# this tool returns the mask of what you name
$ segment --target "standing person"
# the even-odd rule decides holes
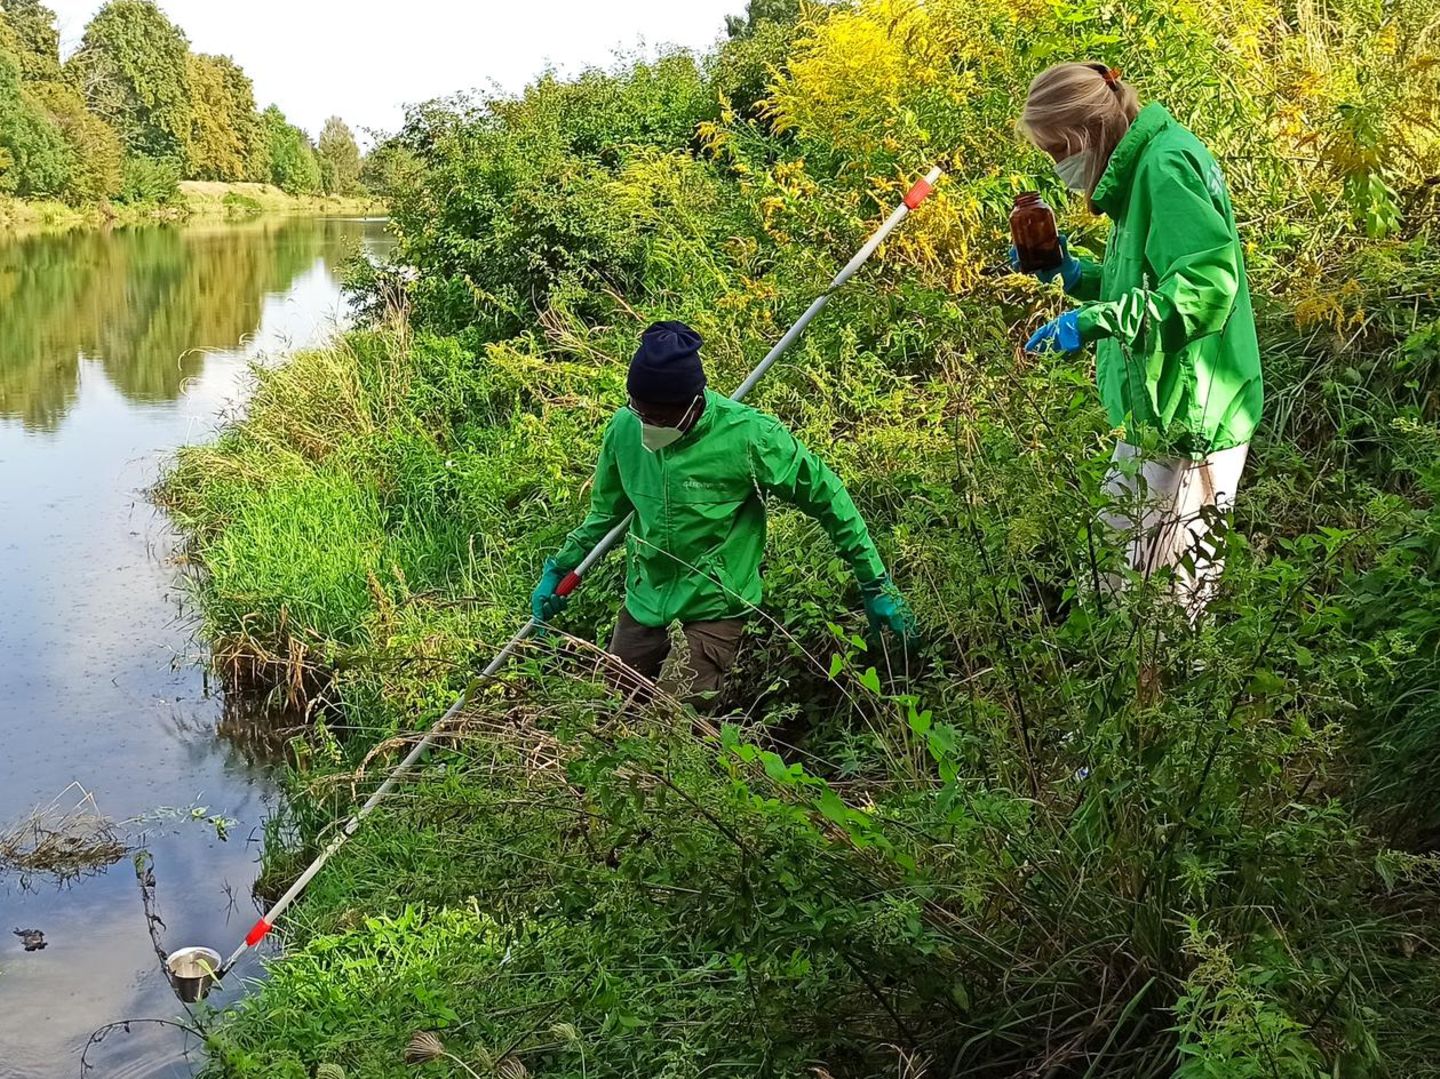
[[[892,585],[861,516],[840,479],[776,419],[707,389],[699,334],[681,322],[659,322],[645,330],[627,375],[628,405],[618,410],[605,431],[593,482],[590,513],[548,562],[531,598],[534,618],[545,622],[563,609],[566,601],[555,589],[603,536],[633,511],[626,541],[626,595],[609,651],[645,678],[655,680],[670,650],[668,625],[679,621],[689,646],[692,695],[697,699],[717,696],[736,656],[745,621],[762,600],[761,562],[766,538],[765,496],[774,495],[804,511],[821,524],[858,579],[872,631],[888,628],[907,642],[915,625],[906,603]]]
[[[1074,257],[1062,243],[1062,264],[1036,275],[1045,281],[1060,279],[1067,293],[1082,303],[1041,328],[1027,343],[1027,351],[1054,349],[1074,353],[1095,342],[1097,383],[1112,426],[1124,429],[1107,488],[1122,506],[1104,515],[1107,524],[1129,534],[1129,563],[1146,576],[1164,567],[1176,567],[1175,592],[1193,621],[1213,596],[1222,565],[1218,530],[1231,507],[1262,407],[1263,393],[1258,344],[1242,251],[1229,196],[1220,168],[1205,146],[1158,102],[1141,107],[1136,92],[1112,69],[1098,63],[1061,63],[1033,79],[1018,127],[1028,139],[1054,159],[1056,171],[1071,190],[1086,196],[1091,210],[1113,221],[1102,264]],[[1147,429],[1158,435],[1159,455],[1125,468]]]

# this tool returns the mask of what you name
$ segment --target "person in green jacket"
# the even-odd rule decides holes
[[[1262,410],[1263,386],[1257,339],[1240,239],[1223,173],[1205,146],[1158,102],[1141,107],[1137,95],[1112,68],[1096,63],[1063,63],[1044,71],[1031,82],[1019,129],[1053,160],[1063,182],[1113,223],[1102,263],[1075,257],[1062,240],[1062,262],[1036,276],[1060,283],[1081,304],[1042,327],[1026,344],[1029,351],[1056,349],[1073,354],[1094,343],[1099,393],[1113,427],[1124,431],[1108,486],[1117,503],[1104,520],[1128,537],[1130,565],[1147,576],[1165,567],[1174,568],[1174,591],[1193,620],[1212,598],[1221,568],[1221,535]]]
[[[891,582],[865,524],[841,480],[774,418],[709,390],[700,355],[701,336],[682,322],[659,322],[646,329],[627,373],[628,405],[618,410],[605,431],[593,482],[589,515],[548,562],[531,598],[535,620],[546,622],[563,609],[567,598],[556,593],[561,582],[604,535],[633,512],[626,538],[626,594],[609,651],[646,680],[656,679],[670,650],[668,626],[678,620],[689,645],[691,699],[714,699],[735,659],[745,621],[762,601],[761,563],[766,539],[766,497],[772,495],[801,509],[820,523],[857,577],[873,632],[886,627],[908,642],[914,631],[914,618]]]

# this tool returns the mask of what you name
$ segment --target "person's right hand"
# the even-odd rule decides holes
[[[559,595],[556,590],[568,571],[559,567],[553,558],[546,561],[543,573],[531,596],[531,604],[532,616],[536,622],[545,623],[562,611],[568,602],[568,597]]]
[[[1019,264],[1018,252],[1012,244],[1009,250],[1009,259],[1012,270],[1017,273],[1029,273],[1043,283],[1049,284],[1059,278],[1067,291],[1078,285],[1082,272],[1080,260],[1069,253],[1067,237],[1062,234],[1059,238],[1059,244],[1062,257],[1061,262],[1056,266],[1036,271],[1022,271]]]

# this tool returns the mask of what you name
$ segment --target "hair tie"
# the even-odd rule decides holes
[[[1118,83],[1121,77],[1121,72],[1118,68],[1108,67],[1102,74],[1103,79],[1110,88],[1118,92]]]

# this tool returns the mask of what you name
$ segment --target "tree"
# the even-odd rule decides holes
[[[322,183],[321,172],[315,153],[305,132],[290,123],[278,107],[273,104],[263,112],[261,119],[264,130],[268,161],[268,181],[292,194],[314,194],[320,192]]]
[[[418,180],[424,169],[424,164],[417,154],[397,140],[389,139],[378,144],[364,158],[359,179],[360,186],[369,193],[388,199],[402,191],[410,189]]]
[[[351,194],[357,189],[361,168],[361,158],[357,143],[351,130],[339,116],[332,116],[325,123],[318,142],[317,156],[319,161],[324,189],[327,194]]]
[[[87,25],[80,47],[65,67],[93,111],[117,132],[129,153],[154,158],[182,158],[190,136],[191,117],[187,37],[149,0],[110,0]]]
[[[186,174],[192,178],[239,182],[255,175],[255,159],[261,153],[262,140],[251,81],[232,59],[223,56],[191,55],[188,59],[188,82],[190,93],[190,128],[186,146]]]
[[[117,194],[121,183],[123,150],[118,137],[110,127],[86,109],[84,100],[76,90],[67,83],[48,81],[27,86],[25,92],[59,131],[70,148],[72,164],[65,194],[67,200],[76,202],[97,201]]]
[[[764,23],[788,24],[796,21],[800,12],[800,0],[748,0],[744,16],[725,15],[725,24],[728,37],[733,40],[753,35]]]
[[[66,195],[74,163],[73,153],[59,129],[21,86],[19,61],[10,53],[0,49],[0,193],[29,197],[58,197]]]
[[[119,190],[121,151],[117,136],[87,109],[79,93],[63,81],[53,12],[33,0],[4,0],[0,5],[0,52],[8,54],[18,74],[18,82],[5,84],[10,149],[6,152],[15,170],[9,178],[9,186],[28,192],[39,186],[45,193],[76,201],[93,201],[107,197]],[[63,150],[55,145],[55,132],[64,144]]]
[[[55,24],[55,12],[34,0],[3,0],[0,4],[0,20],[8,26],[10,42],[6,47],[13,51],[18,62],[22,81],[30,82],[58,80],[60,73],[59,34]]]

